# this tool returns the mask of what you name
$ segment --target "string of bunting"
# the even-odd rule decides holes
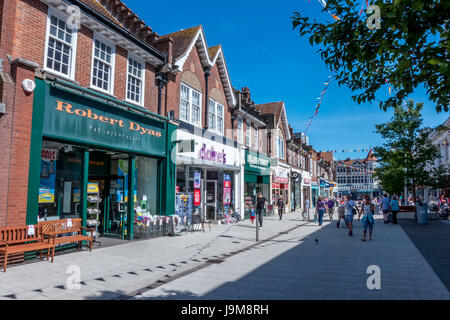
[[[327,82],[323,84],[327,85],[326,86],[320,95],[319,99],[318,97],[319,102],[317,106],[315,108],[313,116],[310,117],[307,124],[305,129],[304,132],[307,132],[308,130],[311,126],[313,119],[318,115],[323,99],[324,96],[332,80],[332,76],[330,75]],[[337,16],[333,14],[327,9],[326,8],[326,1],[324,0],[318,0],[318,1],[327,12],[332,16],[335,21],[339,20],[341,19]],[[333,69],[332,72],[334,72]]]
[[[338,16],[331,13],[326,7],[327,4],[325,0],[318,0],[318,1],[322,6],[331,16],[335,21],[337,21],[341,20]],[[363,12],[365,7],[367,9],[369,6],[369,1],[367,0],[363,0],[361,8],[359,14],[359,18],[361,18]],[[393,92],[393,89],[390,83],[389,84],[389,79],[385,79],[385,83],[388,84],[388,89],[390,97],[391,96]]]
[[[323,101],[323,99],[325,95],[332,80],[332,76],[331,75],[328,77],[328,81],[324,83],[325,87],[323,91],[321,92],[320,97],[317,98],[317,100],[319,100],[318,104],[315,108],[315,110],[313,116],[311,117],[310,118],[306,126],[306,128],[304,132],[307,132],[311,125],[313,120],[318,114]]]

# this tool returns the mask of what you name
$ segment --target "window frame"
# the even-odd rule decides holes
[[[97,32],[94,32],[94,35],[92,43],[92,54],[91,65],[90,84],[90,88],[110,95],[114,95],[115,70],[115,62],[116,48],[116,44],[103,36]],[[110,79],[110,86],[108,91],[102,88],[98,87],[92,83],[94,72],[94,62],[96,58],[95,55],[95,48],[96,50],[95,43],[97,41],[111,47],[111,62],[109,63],[111,68]],[[104,61],[99,59],[97,59],[103,63],[108,63]],[[127,67],[128,65],[128,59],[127,61]],[[128,68],[127,70],[127,76],[128,74]]]
[[[212,132],[223,136],[224,134],[224,129],[225,123],[224,119],[225,115],[225,109],[223,105],[216,101],[210,98],[209,100],[208,117],[209,124],[208,126],[208,130]],[[210,124],[211,122],[211,115],[213,115],[214,121],[214,128],[211,128]],[[222,121],[222,126],[221,130],[218,130],[218,126],[219,120],[220,118]],[[214,107],[214,111],[212,114],[211,109],[212,104]],[[221,108],[221,112],[219,115],[218,109],[219,111],[219,107]]]
[[[251,141],[252,141],[251,132],[251,120],[250,122],[247,118],[246,123],[245,141],[245,145],[248,147],[250,147],[252,146]]]
[[[67,24],[67,20],[69,19],[69,16],[49,6],[47,13],[47,19],[46,34],[44,56],[43,69],[48,73],[67,79],[71,80],[75,80],[75,73],[77,52],[78,36],[78,29],[72,29],[72,37],[71,48],[72,50],[70,58],[69,66],[70,70],[68,75],[65,74],[47,67],[47,63],[50,37],[54,37],[50,34],[51,24],[51,16],[55,16],[57,19],[62,20]],[[62,41],[56,37],[58,41]]]
[[[276,146],[277,144],[277,157],[280,159],[285,160],[285,145],[284,139],[277,135],[276,137],[277,141]]]
[[[180,90],[179,113],[181,116],[181,99],[182,101],[181,90],[182,86],[186,87],[189,91],[188,99],[188,109],[187,113],[188,115],[188,119],[186,120],[182,119],[179,115],[179,119],[188,123],[195,126],[200,128],[202,124],[202,93],[183,82],[181,82],[180,85]],[[193,103],[193,92],[195,92],[199,94],[199,123],[195,123],[192,121]]]
[[[243,128],[244,120],[242,116],[240,115],[238,115],[237,120],[236,131],[237,129],[237,137],[238,143],[243,144],[244,144],[244,137]]]
[[[259,148],[259,129],[254,123],[253,134],[253,148],[256,150],[260,149]]]
[[[142,107],[145,105],[145,83],[146,64],[145,60],[140,58],[132,53],[128,53],[127,62],[127,74],[126,76],[127,80],[125,90],[125,101],[130,102],[128,103],[136,104]],[[142,82],[140,95],[141,95],[140,103],[137,102],[128,98],[128,83],[129,69],[129,65],[130,59],[133,60],[138,63],[141,63],[142,67],[142,77],[141,82]],[[136,77],[133,74],[132,77]]]

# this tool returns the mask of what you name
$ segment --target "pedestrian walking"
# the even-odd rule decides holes
[[[284,200],[282,195],[280,195],[277,202],[279,218],[281,222],[283,214],[284,210],[284,206],[285,206]]]
[[[389,198],[387,194],[384,194],[383,198],[381,201],[381,209],[383,213],[384,223],[387,224],[389,223],[388,215],[390,210],[390,202]]]
[[[323,217],[326,211],[325,206],[326,206],[326,202],[323,199],[320,195],[316,204],[316,213],[318,214],[319,226],[322,226],[323,222]]]
[[[330,221],[333,221],[333,217],[335,208],[335,200],[333,198],[329,198],[327,205],[328,207],[328,212],[330,219]]]
[[[363,236],[362,241],[367,241],[367,231],[369,230],[370,241],[372,240],[374,223],[375,223],[374,219],[375,207],[370,201],[370,197],[366,197],[362,205],[362,209],[360,213],[358,215],[358,220],[360,220],[361,213],[363,216],[362,221],[361,221],[363,225]]]
[[[259,192],[256,201],[256,213],[258,218],[260,229],[262,229],[263,225],[263,219],[264,211],[267,201],[265,197],[263,197],[261,192]]]
[[[390,210],[392,214],[393,224],[398,224],[397,215],[400,210],[400,207],[398,198],[395,196],[394,196],[390,204]]]
[[[256,214],[254,206],[251,206],[250,211],[250,220],[253,225],[256,218]]]
[[[356,206],[356,202],[351,199],[350,195],[347,195],[346,198],[347,199],[344,206],[345,206],[345,219],[347,226],[349,230],[349,236],[353,236],[353,219],[355,214],[360,212]]]
[[[338,218],[337,227],[342,229],[345,224],[345,209],[344,202],[339,202],[338,211]]]

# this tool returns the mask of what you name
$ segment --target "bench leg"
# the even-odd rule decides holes
[[[8,254],[5,252],[4,259],[4,271],[6,274],[7,266]]]
[[[51,262],[52,264],[54,260],[55,248],[56,247],[53,247],[52,252],[52,257]]]
[[[48,248],[47,251],[47,261],[49,261],[50,257],[51,248]]]
[[[92,252],[93,242],[92,238],[90,241],[90,252]]]
[[[80,240],[78,243],[78,250],[81,250],[82,246],[82,242]]]
[[[43,249],[41,249],[39,253],[40,259],[42,262]]]

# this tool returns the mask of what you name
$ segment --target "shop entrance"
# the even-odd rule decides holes
[[[217,220],[217,209],[216,211],[217,205],[217,180],[207,180],[206,183],[206,215],[207,219],[212,220]]]
[[[136,225],[143,220],[151,220],[153,216],[158,215],[160,210],[159,189],[159,171],[160,161],[157,159],[112,151],[94,149],[52,141],[44,140],[43,144],[41,162],[41,172],[39,192],[39,212],[38,221],[45,221],[72,218],[81,218],[85,221],[86,227],[95,229],[94,237],[102,236],[126,239],[131,236],[127,230],[131,223]],[[131,199],[133,211],[130,218],[127,213],[129,209]],[[85,208],[83,213],[83,199],[86,199]],[[130,184],[134,190],[128,193]],[[80,191],[85,188],[85,197]],[[131,175],[130,165],[134,168]],[[133,198],[129,198],[130,193]]]

